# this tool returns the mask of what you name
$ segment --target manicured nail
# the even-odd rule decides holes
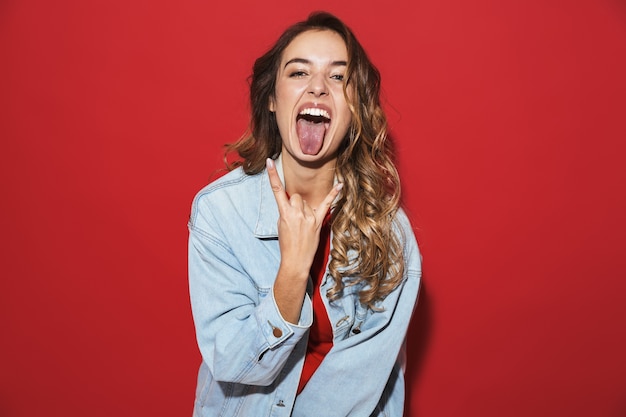
[[[340,191],[343,187],[344,184],[342,183],[338,183],[335,187],[337,191]]]
[[[274,168],[274,162],[271,158],[267,158],[266,161],[266,167],[269,168]]]

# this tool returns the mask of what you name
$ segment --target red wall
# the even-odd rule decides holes
[[[626,263],[624,255],[625,216],[626,66],[626,6],[618,0],[542,1],[437,0],[357,3],[321,1],[314,6],[337,13],[351,25],[381,70],[392,133],[398,145],[406,204],[417,230],[425,261],[423,290],[410,335],[409,415],[423,417],[626,416]],[[305,17],[311,4],[285,2],[225,2],[218,7],[207,1],[102,0],[0,1],[0,150],[2,251],[0,257],[0,417],[42,416],[190,416],[199,357],[194,337],[186,283],[186,223],[192,196],[221,165],[221,146],[243,133],[247,119],[246,79],[254,58],[263,52],[287,24]]]

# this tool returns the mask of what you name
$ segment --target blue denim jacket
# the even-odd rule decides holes
[[[359,286],[346,286],[340,299],[332,302],[323,297],[334,333],[334,345],[301,393],[295,396],[307,346],[308,330],[312,323],[311,287],[305,297],[298,324],[294,325],[282,319],[273,296],[273,286],[280,260],[277,228],[278,210],[266,172],[249,176],[238,168],[205,187],[195,197],[189,222],[189,278],[191,302],[198,343],[203,360],[199,371],[194,412],[195,417],[275,416],[288,417],[402,416],[404,404],[404,342],[407,329],[417,298],[421,274],[421,257],[409,221],[402,210],[397,215],[397,229],[404,242],[405,274],[402,284],[377,305],[383,310],[374,312],[359,303]],[[327,270],[320,287],[313,290],[325,294],[334,284]],[[282,177],[280,157],[276,167]]]

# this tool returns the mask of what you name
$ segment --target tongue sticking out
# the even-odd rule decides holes
[[[299,139],[301,149],[304,154],[315,155],[320,151],[322,147],[327,125],[327,123],[321,122],[314,122],[302,118],[297,121],[297,132]]]

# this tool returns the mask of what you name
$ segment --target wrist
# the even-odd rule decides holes
[[[277,275],[277,280],[285,280],[289,281],[293,283],[298,282],[307,283],[309,276],[309,269],[303,269],[301,265],[293,266],[285,265],[281,263]]]

